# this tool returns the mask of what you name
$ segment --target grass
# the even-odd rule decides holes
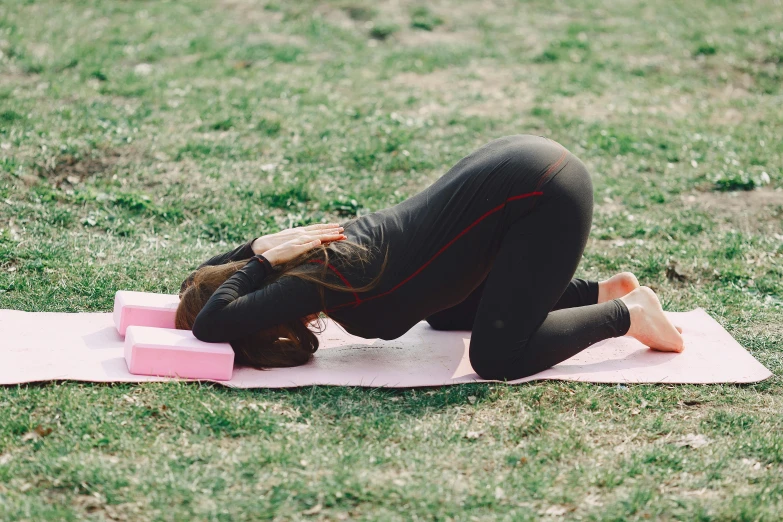
[[[33,311],[109,311],[116,289],[174,292],[192,267],[213,253],[260,234],[311,222],[370,212],[399,202],[431,183],[461,157],[491,138],[514,133],[542,134],[558,140],[584,160],[595,177],[595,225],[578,275],[595,279],[630,269],[659,293],[669,311],[703,307],[776,375],[763,383],[746,386],[605,386],[570,383],[464,386],[426,390],[319,388],[241,391],[190,384],[100,385],[57,383],[0,389],[0,520],[173,520],[344,519],[531,520],[545,517],[590,520],[777,520],[783,504],[783,460],[781,360],[783,289],[783,75],[782,12],[774,1],[619,2],[422,2],[197,0],[190,2],[8,0],[0,5],[0,307]]]

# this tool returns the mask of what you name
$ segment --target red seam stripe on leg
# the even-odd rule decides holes
[[[562,145],[558,144],[563,150],[561,154],[557,160],[547,169],[541,177],[535,189],[538,190],[542,187],[543,183],[554,170],[562,163],[566,156],[568,151]]]

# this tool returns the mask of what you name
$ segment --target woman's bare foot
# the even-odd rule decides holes
[[[624,296],[641,286],[634,274],[630,272],[623,272],[617,274],[606,280],[599,282],[599,286],[598,303],[610,301]]]
[[[627,335],[635,338],[644,344],[655,350],[671,352],[681,352],[685,349],[680,329],[674,326],[665,315],[659,300],[655,293],[648,287],[641,287],[620,298],[628,307],[631,317],[631,325]]]

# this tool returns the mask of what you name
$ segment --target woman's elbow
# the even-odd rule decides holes
[[[225,340],[220,338],[219,339],[218,330],[211,325],[208,320],[199,315],[194,322],[191,330],[195,338],[204,342],[221,342]]]

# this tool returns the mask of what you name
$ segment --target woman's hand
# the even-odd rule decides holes
[[[262,254],[269,261],[272,266],[278,265],[289,261],[304,253],[317,247],[322,244],[334,241],[346,240],[346,236],[335,229],[316,229],[306,234],[300,235],[292,239],[270,249]]]
[[[297,227],[283,230],[274,234],[267,235],[257,238],[253,243],[251,247],[255,255],[264,254],[268,251],[289,241],[307,236],[314,235],[329,231],[333,235],[342,233],[344,229],[338,223],[331,223],[327,224],[314,224],[302,227]]]

